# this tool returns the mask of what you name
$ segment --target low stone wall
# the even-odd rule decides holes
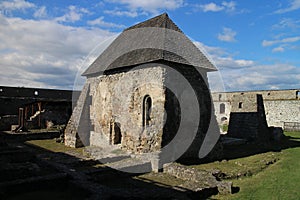
[[[196,191],[200,191],[209,188],[217,188],[218,192],[221,194],[231,194],[232,192],[232,182],[223,182],[219,181],[209,172],[201,170],[199,170],[189,167],[181,165],[177,163],[174,163],[170,164],[165,164],[163,168],[164,173],[166,173],[176,177],[190,182],[194,182],[196,184],[190,184],[188,185],[193,185],[194,188],[189,188]]]
[[[284,122],[284,130],[287,131],[300,131],[300,123],[298,122]]]
[[[4,115],[6,116],[1,116],[0,119],[0,131],[7,131],[11,130],[11,125],[18,124],[18,116],[16,115]]]

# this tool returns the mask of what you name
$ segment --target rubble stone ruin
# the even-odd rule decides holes
[[[87,79],[76,106],[65,130],[65,145],[72,147],[77,147],[89,145],[103,147],[116,146],[136,154],[143,153],[160,152],[165,146],[174,153],[186,144],[185,157],[197,157],[200,148],[208,129],[212,114],[211,97],[207,80],[207,72],[216,71],[215,67],[208,59],[183,33],[165,13],[146,21],[125,29],[112,43],[90,66],[83,74]],[[192,130],[196,130],[194,136]],[[195,112],[199,110],[199,115]]]
[[[232,111],[230,115],[230,120],[228,130],[228,136],[232,137],[245,139],[248,141],[259,143],[266,143],[270,141],[272,134],[267,124],[263,98],[261,94],[243,94],[242,96],[238,95],[234,96],[235,101],[233,101],[232,107]]]

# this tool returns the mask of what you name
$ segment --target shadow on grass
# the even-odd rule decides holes
[[[258,141],[254,142],[236,145],[223,145],[222,154],[222,155],[217,158],[213,159],[210,158],[198,159],[193,158],[189,159],[190,158],[179,159],[178,162],[185,165],[195,165],[214,162],[215,161],[229,160],[247,157],[263,153],[272,152],[279,152],[284,149],[299,147],[300,147],[300,134],[299,132],[299,137],[292,136],[288,136],[284,135],[284,137],[278,142],[274,141],[270,141],[267,143],[262,143]]]
[[[93,160],[86,160],[60,152],[56,153],[37,146],[28,146],[23,144],[29,137],[22,135],[7,135],[2,133],[0,137],[1,144],[0,149],[1,154],[0,159],[0,199],[73,199],[84,199],[88,198],[97,199],[114,199],[118,198],[123,199],[206,199],[212,195],[218,194],[216,190],[209,190],[197,192],[152,181],[146,179],[144,180],[136,178],[139,174],[126,173],[105,166],[98,162]],[[23,159],[16,159],[16,154]],[[3,175],[6,175],[4,180]],[[37,137],[34,139],[41,139]],[[11,167],[18,166],[18,168]]]

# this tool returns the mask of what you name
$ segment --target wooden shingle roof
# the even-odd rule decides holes
[[[83,74],[83,76],[90,76],[100,74],[105,71],[115,69],[132,66],[140,64],[164,60],[177,63],[198,67],[199,67],[208,71],[216,71],[215,67],[208,59],[183,33],[174,22],[170,19],[166,13],[163,14],[128,28],[123,31],[110,45],[90,66]]]

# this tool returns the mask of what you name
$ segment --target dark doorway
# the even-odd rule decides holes
[[[113,131],[114,131],[113,138],[113,144],[121,144],[121,141],[122,137],[121,132],[120,123],[115,122],[114,124]]]

